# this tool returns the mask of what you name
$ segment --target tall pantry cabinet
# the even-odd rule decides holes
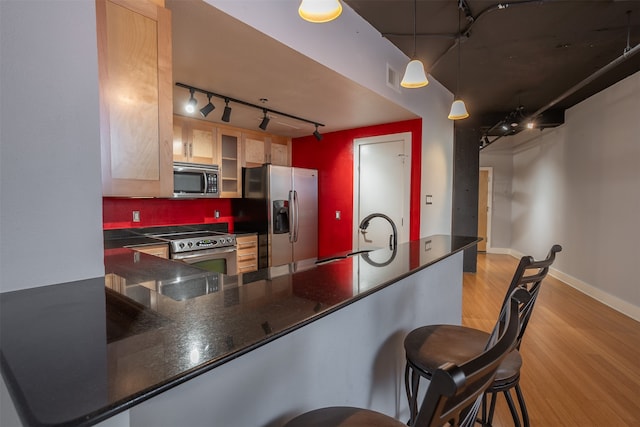
[[[170,197],[173,191],[172,156],[172,91],[171,12],[157,3],[163,0],[96,0],[96,15],[97,21],[100,104],[100,114],[103,196],[139,196]]]

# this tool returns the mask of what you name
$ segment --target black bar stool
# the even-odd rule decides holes
[[[406,355],[405,384],[410,410],[409,426],[415,425],[417,410],[417,396],[420,378],[431,379],[436,369],[445,361],[456,363],[469,359],[482,352],[490,342],[490,334],[469,327],[449,325],[430,325],[413,330],[406,337],[404,343]],[[486,405],[483,406],[481,423],[490,427],[494,413],[497,393],[503,392],[516,426],[520,426],[520,420],[510,393],[510,389],[515,389],[524,425],[529,427],[529,421],[525,403],[519,384],[520,370],[522,359],[518,350],[533,309],[541,284],[555,259],[556,253],[562,250],[561,245],[553,245],[545,260],[537,261],[529,256],[522,257],[507,291],[498,323],[505,322],[502,318],[507,310],[511,293],[518,288],[528,289],[532,299],[520,306],[519,316],[520,320],[520,328],[515,349],[504,359],[499,368],[494,381],[487,391],[491,398],[489,414],[486,414]]]
[[[517,343],[517,338],[520,327],[519,306],[532,298],[525,289],[518,289],[511,296],[503,317],[504,326],[487,349],[469,360],[458,364],[446,363],[434,370],[430,383],[416,420],[416,425],[420,427],[440,427],[445,424],[468,427],[473,425],[485,390],[491,385],[501,361],[510,353]],[[405,427],[404,423],[386,415],[370,410],[351,407],[330,407],[311,411],[298,416],[287,423],[286,427]]]

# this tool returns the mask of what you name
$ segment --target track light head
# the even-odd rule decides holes
[[[227,98],[225,98],[225,106],[221,120],[224,122],[229,122],[232,110],[231,106],[230,108],[229,105],[229,101],[231,101]]]
[[[318,140],[316,141],[321,141],[323,137],[319,132],[318,130],[318,126],[319,125],[315,124],[315,131],[313,133],[314,137]]]
[[[194,89],[190,89],[190,97],[185,107],[185,110],[189,113],[193,113],[195,110],[196,105],[197,107],[197,101],[194,96]]]
[[[263,109],[263,113],[264,115],[261,123],[259,126],[260,129],[265,130],[266,130],[270,120],[268,116],[267,115],[267,110],[265,109]]]
[[[200,108],[200,112],[203,117],[207,117],[208,114],[212,112],[215,108],[216,107],[212,104],[211,99],[212,95],[211,94],[207,94],[208,98],[208,104],[206,105],[201,109]]]

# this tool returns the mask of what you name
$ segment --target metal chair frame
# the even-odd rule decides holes
[[[491,346],[503,328],[511,294],[517,289],[526,289],[532,297],[526,303],[520,304],[518,314],[520,326],[514,351],[519,351],[523,336],[531,316],[542,283],[555,259],[557,253],[563,249],[560,245],[553,245],[545,259],[537,261],[530,256],[525,256],[521,258],[505,296],[498,320],[489,336],[485,349]],[[484,426],[491,426],[495,410],[497,393],[503,392],[516,426],[521,426],[519,417],[513,400],[510,393],[511,388],[515,390],[524,426],[529,427],[529,418],[523,394],[519,384],[519,370],[517,375],[504,382],[495,382],[487,390],[483,402],[480,423]],[[408,355],[405,370],[405,384],[410,410],[409,426],[415,425],[417,413],[417,396],[420,378],[432,379],[432,372],[421,367],[418,361],[411,361]],[[486,413],[486,394],[491,396],[489,414]],[[471,328],[460,326],[459,332],[476,331]],[[422,328],[418,328],[409,334],[415,333]],[[405,351],[407,348],[407,339],[405,339]]]

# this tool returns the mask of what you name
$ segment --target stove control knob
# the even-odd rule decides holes
[[[191,248],[193,245],[193,243],[192,242],[188,242],[188,246]]]
[[[182,248],[184,248],[185,244],[181,242],[180,244],[179,242],[179,247]]]

